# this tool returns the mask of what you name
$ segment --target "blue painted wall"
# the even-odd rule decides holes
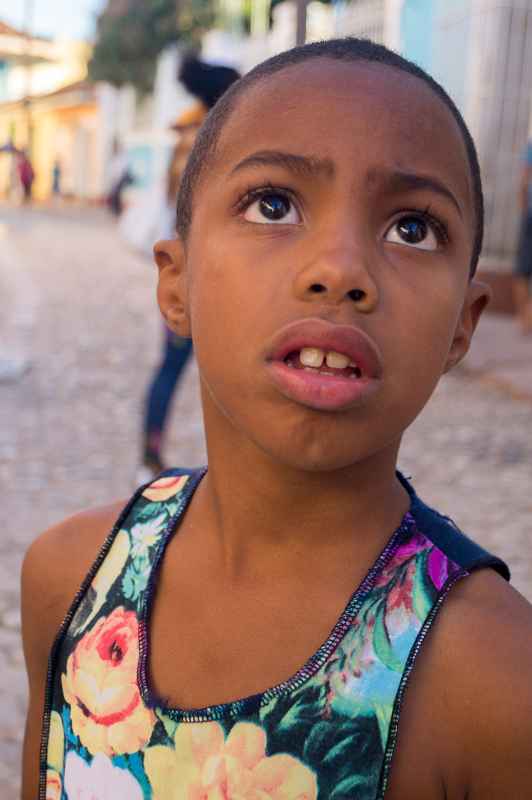
[[[404,55],[418,64],[440,82],[459,106],[463,108],[465,97],[465,78],[467,69],[470,23],[470,0],[404,0],[400,22],[402,51]]]
[[[435,10],[436,0],[404,0],[401,15],[401,35],[402,51],[405,56],[429,72],[432,72],[433,42]]]

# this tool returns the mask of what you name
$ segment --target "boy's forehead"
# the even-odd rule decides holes
[[[444,172],[471,202],[472,191],[470,169],[463,137],[451,112],[440,98],[419,78],[390,66],[361,61],[345,61],[317,58],[288,67],[260,80],[243,91],[224,126],[218,143],[214,166],[226,173],[244,154],[265,149],[294,149],[332,158],[339,155],[338,144],[347,154],[352,147],[351,166],[358,164],[361,144],[367,157],[383,157],[395,166],[414,167],[424,171]]]

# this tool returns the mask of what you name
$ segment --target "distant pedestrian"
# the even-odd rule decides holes
[[[62,169],[60,161],[57,158],[54,162],[52,170],[52,195],[56,198],[60,197],[61,193],[61,187]]]
[[[17,166],[19,179],[23,192],[23,202],[28,205],[32,200],[32,192],[35,174],[32,164],[26,151],[24,150],[18,154]]]
[[[175,235],[175,204],[181,178],[200,127],[209,110],[232,83],[240,77],[237,71],[229,67],[206,64],[193,56],[184,60],[178,75],[185,88],[199,100],[180,115],[171,128],[179,133],[179,138],[171,158],[168,173],[167,200],[172,220],[172,229],[164,233],[170,236]],[[148,388],[144,411],[142,464],[137,476],[139,483],[145,482],[165,468],[161,453],[165,429],[172,398],[192,351],[191,339],[181,337],[165,328],[163,355]]]
[[[126,188],[134,183],[134,177],[129,167],[127,156],[121,147],[120,143],[116,140],[113,146],[113,155],[110,163],[109,174],[110,191],[107,197],[107,205],[112,214],[117,217],[121,216],[123,209],[123,194]]]
[[[532,140],[527,146],[523,159],[520,186],[520,202],[522,214],[521,229],[514,272],[513,287],[514,301],[520,327],[525,334],[532,332],[532,300],[530,288],[532,277]]]

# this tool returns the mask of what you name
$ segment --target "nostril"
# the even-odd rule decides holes
[[[355,302],[359,302],[366,298],[366,294],[367,293],[362,290],[358,289],[355,289],[348,292],[348,294],[349,298],[353,300]]]
[[[309,287],[311,292],[316,293],[322,293],[326,291],[326,287],[321,284],[316,283],[314,284],[313,284]]]

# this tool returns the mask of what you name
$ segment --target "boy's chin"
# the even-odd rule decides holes
[[[375,455],[374,451],[363,449],[355,446],[350,442],[310,442],[296,447],[288,442],[275,446],[271,441],[266,444],[261,443],[261,447],[270,457],[273,461],[278,463],[280,467],[284,467],[292,470],[311,473],[331,472],[350,468],[365,462]]]

